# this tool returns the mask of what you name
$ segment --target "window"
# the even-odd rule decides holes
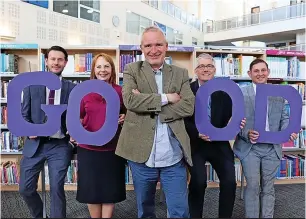
[[[60,0],[54,0],[53,3],[53,11],[67,15],[78,18],[80,18],[100,23],[100,1],[98,0],[79,0],[81,1],[75,0],[77,1],[71,0],[64,1]]]
[[[78,18],[78,7],[79,9],[78,1],[70,1],[54,0],[53,3],[53,11],[63,14]]]
[[[174,5],[170,3],[168,3],[168,14],[173,17],[174,17]]]
[[[99,23],[100,23],[100,1],[98,0],[81,0],[80,3],[80,18],[92,21]]]
[[[175,18],[176,18],[180,20],[181,20],[181,9],[177,7],[175,7]]]
[[[187,15],[185,11],[182,11],[181,16],[181,21],[186,24],[187,22]]]
[[[182,45],[183,43],[181,39],[177,38],[175,38],[175,44],[178,45]]]
[[[198,42],[197,38],[192,37],[192,45],[196,46],[198,43]]]
[[[166,38],[168,42],[168,44],[170,44],[174,45],[175,43],[175,37],[174,30],[172,28],[168,27],[166,27]]]
[[[127,12],[126,27],[126,32],[135,34],[139,35],[139,30],[140,16],[137,14],[131,12]]]
[[[158,0],[150,0],[150,3],[151,7],[158,9]]]
[[[48,8],[48,2],[49,4],[48,0],[23,0],[21,1],[25,2],[39,6],[44,8]]]
[[[161,10],[166,13],[168,12],[168,1],[166,0],[162,0],[161,3]]]
[[[188,25],[193,26],[194,20],[194,16],[189,14],[188,15]]]
[[[126,32],[136,34],[138,35],[142,33],[146,27],[147,27],[151,26],[152,22],[150,19],[144,17],[132,12],[127,12],[126,27]]]
[[[99,23],[100,23],[100,13],[95,11],[92,9],[86,8],[82,6],[80,6],[80,18],[81,18],[92,21]]]
[[[201,21],[199,19],[195,19],[194,27],[199,30],[201,30]]]
[[[100,11],[100,0],[81,0],[80,3],[81,5],[86,6],[93,9]]]
[[[139,24],[140,29],[139,30],[140,34],[142,34],[145,28],[149,27],[150,25],[151,27],[152,22],[151,20],[142,16],[140,16],[140,26]]]
[[[176,33],[175,36],[175,44],[178,45],[182,45],[183,43],[183,34],[177,31],[173,31]]]

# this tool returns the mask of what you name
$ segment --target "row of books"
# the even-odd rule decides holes
[[[4,161],[6,162],[1,162],[0,171],[0,180],[1,184],[19,184],[19,176],[18,165],[16,162],[12,161]]]
[[[125,65],[133,62],[140,61],[144,60],[144,56],[140,53],[136,51],[132,51],[134,52],[131,54],[122,54],[120,55],[119,64],[119,71],[122,72],[124,71]]]
[[[7,96],[7,91],[8,85],[11,80],[8,81],[1,81],[0,98],[1,97],[2,98],[6,98]]]
[[[145,59],[144,55],[134,50],[132,54],[122,54],[120,55],[119,66],[119,72],[123,72],[126,64],[133,63],[131,62],[141,61],[145,60]],[[166,58],[165,56],[165,62],[170,65],[171,65],[173,60],[171,56],[167,56]]]
[[[298,133],[298,135],[297,139],[293,141],[289,141],[285,143],[282,143],[282,147],[283,149],[294,148],[305,148],[306,146],[306,131],[304,128],[301,133]]]
[[[1,53],[0,59],[2,64],[0,66],[0,72],[8,72],[18,74],[19,70],[18,69],[18,59],[19,59],[18,55],[12,54]]]
[[[280,162],[280,166],[279,166],[276,174],[276,178],[279,179],[305,178],[305,162],[305,155],[294,155],[290,154],[288,155],[284,155]],[[0,178],[1,176],[1,184],[19,184],[19,179],[18,164],[13,161],[7,161],[1,163],[0,171],[1,171]],[[77,184],[78,171],[77,160],[72,160],[67,172],[65,179],[65,184]],[[210,163],[206,163],[207,182],[219,182],[219,179],[215,171]],[[235,161],[235,174],[237,182],[241,182],[242,174],[242,167],[240,162],[237,158]],[[127,164],[125,174],[125,181],[127,185],[132,185],[133,183],[132,175],[130,167]],[[47,186],[49,183],[49,177],[48,166],[46,163],[45,168],[45,180]]]
[[[3,152],[17,152],[22,151],[22,149],[24,145],[25,141],[25,137],[19,137],[13,134],[9,131],[2,131],[0,137],[0,145],[1,143],[0,151]]]
[[[257,57],[251,56],[245,56],[241,55],[237,58],[234,58],[232,54],[228,54],[226,55],[221,55],[219,58],[218,56],[214,57],[216,70],[216,76],[239,76],[246,77],[248,76],[247,71],[248,73],[250,63]]]
[[[286,155],[284,155],[281,160],[281,163],[278,169],[276,177],[279,179],[294,178],[305,178],[305,174],[304,169],[305,171],[305,165],[304,160],[305,162],[305,156],[300,154],[296,155],[290,154]]]
[[[77,160],[71,160],[71,163],[69,167],[68,168],[67,173],[65,179],[65,184],[76,184],[77,182],[77,175],[78,169]],[[45,184],[48,185],[50,184],[49,177],[48,164],[45,164],[44,169],[45,167]]]
[[[0,111],[1,109],[1,124],[7,124],[7,106],[1,106]]]
[[[284,81],[279,84],[284,85],[289,85],[295,88],[299,93],[304,101],[305,99],[306,101],[306,92],[305,94],[306,85],[303,83],[291,83],[289,84],[288,81]]]
[[[304,79],[306,78],[304,73],[305,71],[305,62],[301,62],[297,57],[289,57],[288,59],[285,57],[267,57],[266,61],[267,61],[270,71],[269,78],[295,78]],[[248,73],[250,64],[256,57],[254,56],[250,56],[240,55],[236,59],[232,54],[223,55],[214,57],[215,61],[216,71],[216,76],[235,76],[248,77]]]
[[[289,83],[286,81],[282,82],[281,81],[280,85],[287,85],[291,86],[296,89],[299,93],[302,99],[302,100],[306,100],[306,92],[305,94],[306,85],[303,83]],[[252,84],[252,82],[248,81],[237,81],[236,84],[240,87],[248,86]],[[267,82],[269,83],[267,84],[273,84],[271,83]]]
[[[289,57],[288,59],[285,57],[267,57],[267,59],[266,60],[269,66],[270,72],[270,77],[279,78],[296,78],[305,79],[305,62],[301,62],[297,57]]]

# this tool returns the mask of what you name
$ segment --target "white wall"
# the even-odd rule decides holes
[[[216,0],[215,3],[214,17],[213,20],[220,20],[233,17],[242,16],[243,14],[243,8],[244,4],[243,0]]]
[[[137,7],[129,1],[115,2],[119,4],[115,4],[112,2],[109,1],[105,2],[101,2],[101,8],[106,8],[109,10],[104,11],[101,17],[101,22],[106,21],[105,26],[111,28],[111,20],[113,15],[117,15],[120,19],[120,26],[112,31],[120,32],[120,38],[116,40],[122,43],[129,41],[133,41],[138,44],[139,42],[139,36],[132,34],[126,33],[126,11],[128,10],[134,13],[138,14],[142,16],[159,22],[167,26],[178,30],[183,33],[184,37],[183,42],[184,45],[192,45],[192,37],[198,38],[199,42],[203,42],[203,33],[188,25],[184,24],[178,20],[171,17],[167,14],[163,12],[153,8],[147,4],[141,3],[137,4]]]
[[[205,21],[208,19],[209,20],[214,20],[215,18],[216,2],[218,1],[212,0],[206,0],[202,2],[201,6],[202,10],[201,8],[202,14],[202,20]]]
[[[126,33],[126,9],[130,11],[157,21],[167,26],[177,29],[184,34],[183,45],[191,45],[192,37],[196,37],[199,43],[203,42],[203,33],[171,17],[163,12],[153,8],[139,0],[127,1],[101,1],[101,13],[100,24],[82,19],[78,19],[73,17],[54,12],[51,10],[53,2],[49,0],[49,9],[45,9],[40,7],[16,0],[14,1],[2,1],[0,4],[0,25],[2,34],[16,36],[16,42],[25,43],[37,43],[43,47],[48,47],[55,44],[63,45],[97,45],[101,46],[106,45],[118,45],[118,43],[131,44],[139,44],[139,36],[132,34]],[[119,27],[115,28],[112,23],[112,16],[117,15],[120,19]],[[118,33],[120,37],[117,37]]]

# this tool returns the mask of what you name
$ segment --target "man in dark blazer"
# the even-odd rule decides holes
[[[51,136],[28,136],[23,149],[23,156],[20,165],[20,180],[19,191],[29,208],[30,212],[33,217],[43,217],[43,204],[41,199],[36,190],[39,176],[39,174],[44,167],[45,160],[48,162],[48,169],[50,184],[51,209],[50,214],[51,218],[66,218],[66,202],[64,188],[64,182],[67,171],[71,161],[73,150],[69,143],[69,138],[66,127],[66,111],[61,115],[61,127],[59,131]],[[65,67],[68,60],[68,54],[64,48],[57,46],[53,46],[45,53],[45,63],[49,71],[59,76],[62,84],[61,89],[57,90],[49,90],[46,86],[38,85],[33,85],[25,88],[23,92],[22,113],[24,119],[31,123],[38,124],[44,123],[47,119],[45,113],[41,108],[41,104],[57,105],[62,104],[68,104],[69,95],[75,85],[71,82],[61,78],[61,74]]]
[[[219,217],[231,218],[235,199],[236,185],[234,159],[234,154],[231,148],[229,141],[210,141],[209,136],[206,136],[198,132],[195,123],[195,116],[194,114],[190,117],[185,118],[185,125],[191,141],[191,151],[193,166],[189,168],[191,177],[189,185],[189,202],[190,216],[194,218],[201,218],[203,213],[203,206],[205,190],[207,186],[207,181],[206,162],[208,161],[216,172],[218,176],[220,183],[219,208]],[[222,91],[217,91],[212,94],[209,99],[208,110],[212,125],[218,128],[226,127],[232,115],[232,102],[230,96],[226,93]],[[192,90],[195,96],[200,86],[204,84],[207,81],[213,79],[216,71],[215,64],[213,57],[204,53],[197,58],[197,66],[195,70],[198,79],[190,84]],[[245,123],[245,119],[240,123],[242,128]]]

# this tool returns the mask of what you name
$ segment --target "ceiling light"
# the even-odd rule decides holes
[[[68,9],[64,9],[63,8],[62,13],[68,13]]]

